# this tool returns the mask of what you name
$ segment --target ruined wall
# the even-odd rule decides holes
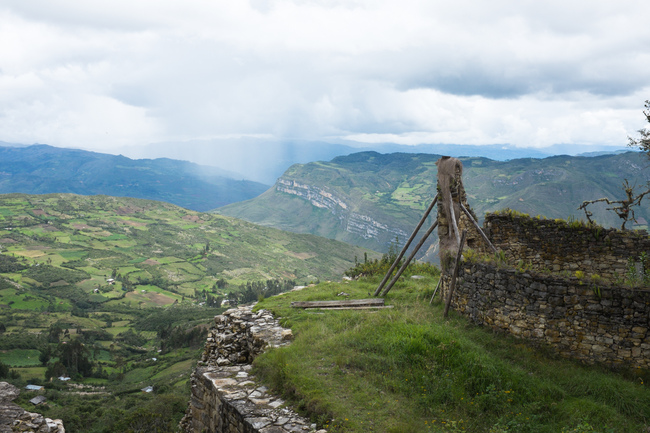
[[[611,280],[623,277],[627,271],[628,257],[637,262],[641,252],[650,252],[650,239],[645,231],[622,231],[614,229],[597,228],[576,224],[572,224],[559,220],[531,218],[527,216],[508,214],[487,214],[484,223],[484,230],[494,245],[505,253],[510,265],[516,265],[519,260],[535,269],[558,273],[564,271],[574,273],[579,270],[588,276],[595,275]]]
[[[645,232],[619,231],[507,213],[486,215],[484,230],[492,243],[505,254],[508,263],[499,266],[483,263],[462,263],[451,305],[457,311],[469,317],[476,322],[529,340],[547,343],[562,355],[590,362],[627,365],[646,368],[650,367],[650,290],[628,288],[616,283],[626,278],[629,257],[635,262],[643,252],[650,252],[650,240]],[[442,285],[443,299],[447,299],[450,277],[446,276]],[[487,247],[479,247],[484,253]]]
[[[563,278],[558,276],[518,272],[510,268],[500,268],[489,264],[464,262],[461,267],[456,289],[452,298],[452,305],[454,309],[477,323],[530,340],[547,343],[563,356],[590,362],[650,368],[650,290],[636,290],[614,287],[600,287],[576,278]],[[443,299],[447,298],[447,283],[443,287]]]
[[[292,337],[291,330],[282,328],[269,312],[262,310],[253,314],[251,306],[231,309],[215,317],[215,325],[209,332],[203,356],[191,379],[191,397],[186,414],[179,426],[184,433],[305,433],[315,431],[316,425],[295,413],[291,408],[285,407],[284,401],[271,393],[266,387],[257,383],[251,372],[251,363],[255,357],[268,347],[276,347],[288,344]],[[327,433],[324,429],[316,433]]]

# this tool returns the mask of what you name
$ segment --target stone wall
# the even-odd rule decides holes
[[[500,268],[489,264],[464,262],[451,303],[455,310],[471,318],[474,322],[530,340],[546,343],[555,349],[561,355],[589,362],[650,368],[650,290],[636,290],[613,287],[600,287],[576,278],[563,278],[558,276],[526,273],[509,268]],[[448,283],[443,288],[443,295],[446,300]]]
[[[625,276],[629,258],[637,262],[641,252],[650,252],[650,239],[645,231],[624,231],[568,223],[560,220],[542,219],[513,214],[487,214],[484,223],[484,230],[494,245],[505,253],[511,265],[516,265],[519,260],[535,269],[557,272],[567,271],[573,273],[580,269],[586,276],[597,275],[610,280]]]
[[[462,262],[452,304],[453,308],[480,324],[534,341],[547,343],[561,355],[589,362],[650,368],[650,290],[617,286],[615,283],[625,278],[630,257],[635,263],[643,252],[650,252],[650,239],[645,232],[619,231],[507,213],[485,215],[484,230],[491,242],[506,255],[507,264],[502,266],[483,263]],[[442,285],[443,299],[447,299],[450,277],[445,276]],[[486,252],[488,248],[479,246],[479,250]]]
[[[316,425],[295,413],[291,408],[286,407],[284,401],[271,393],[265,386],[258,384],[251,372],[251,361],[268,347],[278,347],[288,344],[292,338],[291,330],[282,328],[269,312],[263,310],[253,313],[250,306],[228,310],[215,318],[215,325],[209,332],[203,356],[191,378],[191,397],[186,414],[180,425],[182,432],[189,433],[303,433],[316,431]],[[324,429],[316,433],[327,433]]]

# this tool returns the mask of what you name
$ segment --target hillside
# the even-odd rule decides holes
[[[36,265],[55,269],[65,274],[72,272],[83,275],[82,284],[89,287],[104,283],[105,276],[116,272],[133,280],[160,280],[167,288],[172,286],[181,294],[191,295],[194,289],[210,287],[219,279],[234,283],[272,278],[286,278],[302,280],[338,277],[354,263],[354,257],[364,255],[363,249],[310,235],[298,235],[258,226],[228,217],[191,211],[166,203],[138,199],[103,196],[79,196],[68,194],[34,195],[11,194],[0,196],[0,242],[3,254],[19,258],[21,263],[32,268]],[[11,273],[10,278],[28,287],[40,285],[26,275],[35,271]]]
[[[282,175],[271,189],[253,199],[219,208],[217,212],[264,225],[301,233],[312,233],[385,252],[397,235],[402,241],[408,237],[435,194],[437,174],[436,162],[441,155],[363,152],[323,162],[294,165]],[[623,154],[588,157],[555,156],[543,159],[522,159],[499,161],[476,157],[460,158],[464,165],[464,182],[470,204],[480,218],[487,212],[508,207],[521,212],[553,218],[584,218],[584,213],[576,210],[583,201],[604,197],[623,199],[621,186],[625,178],[643,187],[650,178],[649,162],[642,153],[628,152]],[[594,205],[591,209],[597,222],[605,226],[621,226],[618,218],[603,205]],[[637,213],[642,228],[646,227],[650,213],[645,203]],[[427,257],[434,257],[436,252],[435,239],[428,244]]]
[[[204,211],[230,203],[252,198],[267,190],[267,186],[256,182],[231,179],[231,174],[218,169],[187,162],[168,159],[145,159],[135,160],[124,157],[80,150],[58,148],[45,145],[34,145],[23,147],[0,147],[0,193],[25,193],[29,194],[68,193],[87,195],[102,194],[164,201],[193,210]]]
[[[332,301],[341,290],[349,294],[349,299],[363,299],[380,283],[383,273],[349,282],[322,283],[314,287],[263,300],[254,308],[270,310],[292,329],[296,337],[290,346],[270,350],[255,359],[253,372],[269,387],[310,416],[330,433],[472,432],[477,433],[592,433],[601,432],[634,433],[647,431],[650,412],[650,391],[647,386],[649,371],[642,369],[626,370],[584,365],[555,356],[544,347],[535,347],[523,341],[476,325],[452,311],[448,319],[443,318],[444,303],[438,295],[429,305],[438,277],[421,270],[409,272],[386,297],[386,304],[394,308],[370,312],[366,310],[305,310],[289,306],[295,301]]]
[[[223,311],[222,301],[228,300],[231,305],[251,301],[307,283],[339,277],[361,256],[378,254],[350,245],[309,235],[301,235],[253,225],[233,218],[190,211],[171,204],[140,199],[62,194],[38,195],[10,194],[0,196],[0,379],[7,379],[22,389],[27,383],[44,385],[48,406],[40,411],[50,418],[63,418],[67,432],[102,432],[133,431],[135,424],[147,431],[174,431],[186,408],[189,374],[205,341],[207,328],[213,317]],[[34,392],[24,392],[18,402],[30,411]],[[68,383],[55,379],[64,376],[73,378]],[[153,393],[140,392],[151,385]]]

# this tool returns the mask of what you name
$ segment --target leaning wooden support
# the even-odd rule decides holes
[[[453,293],[455,289],[456,281],[458,275],[462,253],[464,245],[467,232],[466,230],[463,230],[461,239],[459,247],[453,274],[445,307],[443,317],[446,318],[448,317],[448,311],[450,306]]]
[[[386,287],[382,293],[382,296],[385,296],[389,291],[405,270],[414,257],[430,235],[433,231],[438,225],[438,218],[434,223],[427,231],[418,244],[404,263],[388,285]]]
[[[440,276],[438,283],[436,287],[430,300],[430,304],[431,304],[437,292],[441,285],[442,281],[442,276]]]
[[[438,199],[438,195],[437,193],[432,202],[427,209],[424,214],[420,221],[414,230],[410,237],[384,277],[382,281],[374,293],[374,297],[378,295],[388,280],[393,271],[404,255],[417,234],[429,215],[436,204]]]
[[[497,251],[497,250],[494,246],[490,241],[484,232],[478,224],[474,219],[470,212],[466,209],[462,203],[460,203],[460,206],[462,210],[477,230],[480,235],[481,235],[483,239],[494,253],[498,252]]]

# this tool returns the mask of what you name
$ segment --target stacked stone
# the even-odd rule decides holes
[[[250,364],[257,355],[263,352],[266,347],[278,347],[288,344],[293,337],[291,330],[282,328],[268,311],[263,310],[253,313],[250,307],[241,307],[228,310],[214,319],[215,325],[209,332],[205,349],[201,361],[202,365],[214,365],[221,366],[241,364]]]
[[[62,422],[60,419],[54,420],[47,418],[45,418],[40,414],[24,411],[19,417],[19,419],[15,420],[12,425],[12,432],[37,433],[66,433]]]
[[[488,214],[485,219],[484,229],[493,244],[504,252],[509,262],[514,266],[520,261],[539,270],[558,272],[570,272],[581,271],[587,276],[598,275],[608,280],[612,280],[625,274],[628,266],[628,260],[638,261],[642,252],[650,252],[650,239],[645,231],[625,231],[587,226],[573,227],[561,220],[531,218],[527,216],[513,215]]]
[[[454,309],[470,318],[477,323],[510,333],[518,337],[546,343],[562,355],[591,363],[596,362],[612,365],[624,365],[650,369],[650,290],[637,290],[606,286],[601,287],[583,279],[505,269],[482,263],[463,263],[457,286],[452,299]],[[443,285],[443,292],[447,290],[447,285]]]
[[[284,406],[284,401],[271,393],[266,387],[258,384],[250,373],[252,359],[269,347],[278,347],[289,344],[292,337],[291,330],[282,328],[268,311],[263,310],[253,313],[251,306],[228,310],[215,318],[215,326],[210,330],[203,356],[191,379],[192,393],[187,412],[180,425],[182,431],[186,433],[212,432],[219,433],[300,433],[315,432],[316,425],[295,413],[292,409]],[[327,433],[324,429],[316,433]]]
[[[54,420],[44,417],[40,414],[28,412],[13,402],[20,394],[20,390],[16,387],[6,382],[0,382],[0,433],[24,432],[29,433],[66,433],[61,419]]]

